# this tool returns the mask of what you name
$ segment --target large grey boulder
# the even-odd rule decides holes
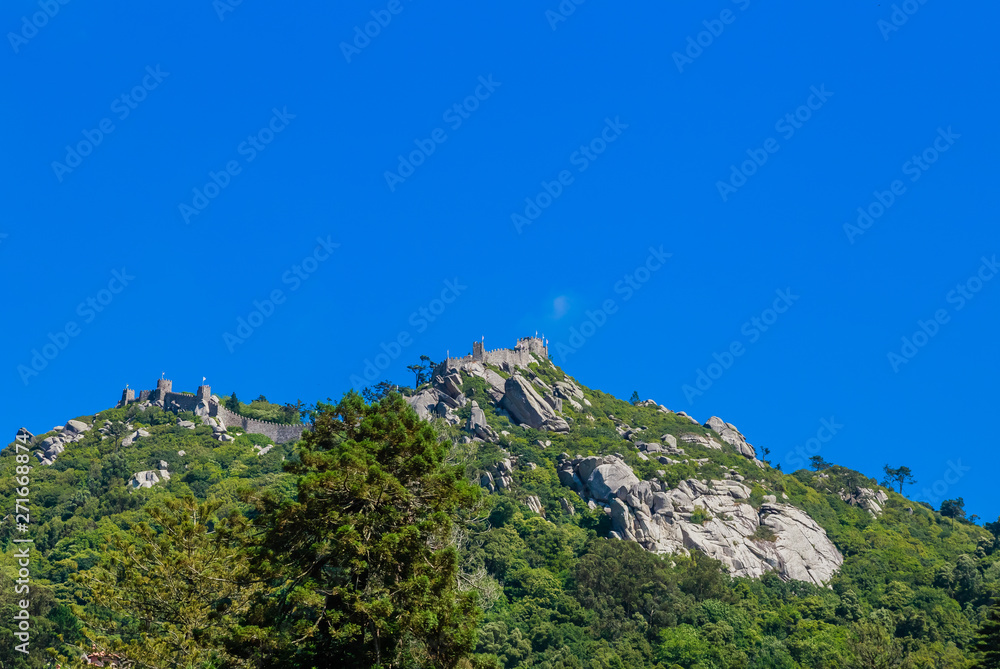
[[[26,444],[31,443],[34,439],[34,435],[25,427],[21,427],[18,431],[15,438],[19,443]]]
[[[448,409],[453,408],[458,406],[456,400],[435,388],[427,388],[414,395],[406,398],[406,400],[416,412],[419,418],[426,421],[430,421],[437,416],[437,408],[439,404],[444,403]]]
[[[150,488],[158,483],[162,480],[170,480],[170,473],[164,469],[158,470],[150,470],[138,472],[131,477],[128,485],[134,489],[145,488]]]
[[[616,458],[611,458],[611,461],[596,467],[586,481],[586,486],[589,490],[592,497],[600,501],[606,501],[621,488],[638,484],[639,480],[627,464]]]
[[[724,441],[735,448],[740,454],[749,459],[756,460],[756,453],[754,447],[747,442],[745,438],[734,425],[725,422],[720,418],[713,416],[706,422],[705,426],[715,432]]]
[[[92,428],[85,423],[77,420],[69,420],[65,426],[65,431],[73,434],[80,435]]]
[[[526,425],[534,429],[558,432],[569,432],[569,425],[565,420],[556,414],[552,408],[539,396],[532,384],[519,374],[515,374],[505,381],[505,390],[501,405],[519,424]]]
[[[453,398],[458,398],[462,393],[462,386],[463,384],[460,373],[453,373],[443,377],[439,376],[435,376],[435,387],[442,391]]]
[[[576,490],[590,507],[604,506],[612,521],[612,537],[636,542],[649,551],[664,554],[685,553],[696,550],[721,561],[734,576],[758,577],[775,570],[782,578],[806,581],[819,585],[827,584],[844,560],[822,528],[803,511],[789,505],[769,502],[756,509],[749,503],[751,490],[745,483],[731,478],[701,481],[688,478],[670,490],[655,481],[640,481],[623,461],[613,456],[576,457],[560,456],[558,473],[561,484]],[[764,525],[774,540],[768,541],[759,530]],[[696,509],[700,509],[700,522],[694,522]]]
[[[495,430],[488,425],[485,413],[480,407],[477,401],[473,400],[471,404],[471,414],[466,426],[467,430],[479,438],[488,442],[495,443],[499,441],[499,436]]]

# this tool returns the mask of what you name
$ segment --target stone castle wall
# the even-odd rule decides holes
[[[165,408],[177,410],[194,412],[200,400],[195,396],[171,392],[167,392],[163,398]]]
[[[473,342],[473,353],[460,358],[449,357],[437,367],[436,373],[441,373],[450,368],[458,368],[467,363],[478,362],[502,367],[506,364],[512,367],[527,368],[531,362],[537,362],[536,358],[543,360],[549,359],[547,347],[542,339],[535,337],[519,338],[515,349],[504,348],[485,350],[481,342]]]
[[[246,432],[256,434],[263,434],[276,443],[280,444],[300,439],[305,427],[301,425],[292,425],[275,423],[267,421],[263,421],[241,416],[214,402],[210,402],[210,416],[215,417],[226,427],[242,427]]]
[[[240,427],[248,433],[261,434],[280,444],[299,440],[306,426],[283,424],[258,420],[241,416],[229,410],[212,399],[210,386],[204,385],[198,387],[197,394],[193,395],[172,392],[172,380],[159,379],[155,390],[144,390],[139,392],[137,401],[162,402],[165,410],[195,412],[203,401],[207,403],[209,416],[217,418],[224,427]],[[118,406],[124,406],[135,401],[135,390],[126,389]]]

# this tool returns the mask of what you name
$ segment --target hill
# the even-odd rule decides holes
[[[526,337],[513,349],[483,350],[418,371],[418,387],[401,390],[405,404],[383,384],[334,407],[320,403],[303,412],[308,423],[296,425],[301,407],[219,400],[204,386],[195,394],[174,393],[167,383],[95,415],[79,416],[38,437],[23,429],[4,451],[2,493],[9,514],[0,528],[4,548],[0,605],[8,620],[29,611],[31,654],[18,653],[17,630],[3,629],[0,666],[46,666],[51,657],[74,663],[85,653],[112,655],[151,630],[164,642],[187,621],[171,621],[147,601],[161,597],[173,604],[196,592],[211,603],[186,602],[182,618],[205,616],[191,625],[190,666],[373,666],[366,651],[351,652],[371,642],[369,633],[340,625],[332,592],[347,593],[350,575],[375,568],[374,545],[396,579],[409,585],[402,609],[396,593],[358,596],[351,609],[383,624],[386,639],[399,634],[399,654],[381,662],[388,666],[749,668],[754,667],[971,667],[976,630],[986,618],[1000,578],[1000,556],[994,534],[959,517],[947,517],[855,471],[817,461],[815,470],[785,473],[769,465],[736,427],[715,416],[703,423],[650,401],[625,402],[581,384],[550,362],[542,340]],[[324,505],[328,499],[366,499],[378,480],[394,504],[377,502],[361,515]],[[24,537],[32,537],[29,605],[16,594]],[[149,583],[114,559],[131,553],[157,557]],[[308,582],[296,581],[283,570],[306,556],[324,556]],[[183,552],[213,556],[220,573],[191,575]],[[361,474],[347,490],[323,488],[354,468]],[[30,521],[22,533],[15,500],[29,499]],[[365,567],[344,553],[348,546],[364,547]],[[409,572],[420,559],[438,566],[431,572]],[[314,521],[318,528],[307,542],[296,533]],[[392,614],[378,614],[378,601],[397,607]],[[450,640],[427,641],[428,629]],[[310,640],[295,651],[294,634]]]

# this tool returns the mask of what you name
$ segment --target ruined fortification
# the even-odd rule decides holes
[[[519,338],[516,345],[513,349],[505,348],[485,350],[484,341],[474,342],[472,354],[461,358],[447,357],[438,367],[438,374],[450,368],[459,368],[464,364],[475,362],[499,367],[509,370],[515,368],[527,368],[530,363],[549,359],[547,341],[542,338],[536,336]]]
[[[135,401],[148,402],[174,412],[187,411],[216,419],[222,427],[241,427],[246,433],[262,434],[279,444],[299,440],[305,428],[303,425],[289,425],[254,419],[238,415],[220,404],[218,398],[212,395],[210,386],[206,385],[199,386],[196,394],[176,393],[172,391],[172,381],[167,379],[158,379],[156,388],[152,390],[142,390],[136,399],[135,390],[127,388],[123,391],[121,399],[117,406],[122,407]]]

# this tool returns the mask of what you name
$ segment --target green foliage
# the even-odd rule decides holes
[[[702,525],[713,517],[711,515],[704,507],[696,506],[691,514],[690,521],[694,523]]]
[[[245,610],[254,588],[240,586],[251,571],[246,554],[239,550],[241,533],[245,525],[239,513],[228,519],[215,518],[220,502],[198,503],[193,497],[170,499],[147,510],[153,524],[140,522],[125,533],[105,537],[109,548],[98,564],[73,578],[87,593],[88,606],[73,606],[74,612],[85,623],[83,633],[100,651],[114,653],[147,666],[199,666],[231,659],[221,645]]]
[[[391,394],[372,406],[351,392],[336,406],[320,412],[289,471],[298,477],[296,501],[265,496],[256,499],[260,514],[255,521],[264,538],[252,551],[272,585],[267,597],[254,609],[237,637],[238,652],[248,659],[259,658],[285,666],[307,666],[335,656],[340,667],[454,667],[475,642],[476,598],[472,593],[457,591],[458,553],[451,539],[454,521],[461,508],[471,508],[477,497],[476,489],[464,481],[463,468],[444,464],[446,449],[429,425],[420,422],[399,394]]]

